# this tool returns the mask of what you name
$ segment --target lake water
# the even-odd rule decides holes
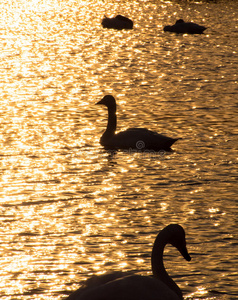
[[[237,73],[238,21],[238,1],[132,1],[18,0],[0,4],[0,120],[0,178],[0,256],[0,298],[5,300],[26,299],[63,299],[84,280],[95,274],[120,270],[133,270],[141,274],[151,274],[150,258],[153,242],[158,232],[171,222],[181,224],[186,230],[188,250],[192,258],[191,262],[186,262],[173,247],[167,246],[164,259],[167,270],[181,288],[186,299],[238,299],[237,180],[237,144],[238,78]],[[172,137],[182,137],[174,145],[171,153],[132,153],[119,151],[113,156],[98,143],[107,123],[107,108],[94,105],[106,94],[113,94],[118,103],[118,131],[131,127],[145,127]],[[208,27],[204,35],[178,35],[163,31],[164,25],[173,24],[179,17]],[[114,16],[119,13],[133,19],[135,29],[118,31],[101,28],[103,15]]]

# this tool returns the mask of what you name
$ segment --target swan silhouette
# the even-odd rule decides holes
[[[184,22],[184,20],[182,19],[178,19],[175,24],[171,26],[168,26],[170,25],[164,27],[164,31],[168,31],[178,33],[198,34],[202,34],[205,29],[206,31],[206,27],[202,26],[192,22]]]
[[[94,277],[88,280],[85,285],[70,295],[66,300],[144,300],[179,300],[183,299],[181,290],[168,274],[165,269],[163,262],[163,252],[166,244],[170,244],[177,248],[181,254],[187,261],[191,260],[186,247],[185,232],[181,226],[177,224],[170,224],[161,231],[157,236],[154,243],[152,251],[151,260],[153,276],[128,275],[127,273],[119,272]]]
[[[120,132],[116,134],[117,121],[116,110],[116,102],[114,97],[110,95],[106,95],[96,104],[100,104],[105,105],[108,109],[108,121],[106,130],[100,139],[100,144],[106,148],[111,150],[118,149],[131,149],[143,151],[148,150],[160,151],[161,150],[169,151],[171,150],[170,146],[178,140],[178,139],[171,138],[157,133],[144,128],[130,128],[124,131]]]
[[[103,28],[111,28],[120,30],[123,29],[133,29],[133,21],[128,18],[121,15],[117,15],[117,16],[113,18],[109,18],[105,16],[104,17],[102,21],[102,24]]]

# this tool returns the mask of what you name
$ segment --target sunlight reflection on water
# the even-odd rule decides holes
[[[169,223],[179,223],[185,227],[192,261],[184,264],[176,251],[168,246],[165,261],[166,267],[189,299],[235,299],[237,295],[237,254],[234,228],[236,228],[237,162],[236,140],[237,126],[235,122],[237,85],[236,51],[237,29],[232,27],[237,17],[237,5],[236,1],[194,2],[135,1],[123,4],[123,12],[135,21],[134,31],[119,31],[102,29],[100,22],[104,14],[111,16],[122,12],[121,3],[96,1],[49,1],[13,1],[0,6],[2,14],[1,21],[0,88],[1,146],[0,217],[1,227],[0,242],[1,262],[0,283],[2,299],[61,299],[70,291],[78,288],[80,282],[94,274],[101,274],[110,270],[136,270],[142,274],[151,274],[150,255],[153,241],[159,230]],[[112,155],[100,146],[99,139],[106,126],[107,111],[94,105],[107,93],[114,94],[118,104],[118,131],[130,127],[146,127],[170,136],[183,138],[175,144],[171,153],[134,153],[122,150]],[[163,26],[174,22],[179,17],[208,26],[204,36],[175,35],[162,32]]]

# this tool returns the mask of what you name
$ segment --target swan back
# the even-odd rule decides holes
[[[164,31],[168,31],[177,33],[181,33],[198,34],[202,34],[205,29],[206,31],[206,27],[202,26],[192,22],[184,22],[184,20],[182,19],[178,19],[175,24],[170,26],[170,25],[164,27]]]
[[[120,30],[123,29],[133,29],[133,21],[128,18],[121,15],[117,15],[117,16],[113,18],[109,18],[105,16],[102,21],[102,26],[105,28],[111,28]]]
[[[167,288],[163,282],[159,281],[155,278],[147,276],[134,275],[115,280],[94,288],[90,290],[85,290],[79,297],[75,298],[70,298],[67,300],[180,300],[180,298],[171,290]]]

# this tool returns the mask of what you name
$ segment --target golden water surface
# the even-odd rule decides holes
[[[141,274],[151,274],[150,257],[153,242],[158,232],[169,223],[179,223],[185,228],[192,261],[188,263],[169,245],[166,250],[165,263],[168,272],[182,289],[186,299],[238,299],[237,202],[237,73],[238,1],[143,1],[17,0],[0,3],[0,188],[0,298],[5,300],[22,299],[63,299],[83,281],[92,275],[119,270],[133,270]],[[145,127],[172,137],[182,137],[174,144],[172,153],[144,153],[118,152],[113,156],[100,146],[99,141],[107,122],[107,108],[94,105],[106,94],[113,94],[118,103],[118,131],[130,127]],[[208,27],[204,35],[178,35],[162,31],[165,25],[173,24],[179,17]],[[105,14],[110,17],[119,13],[134,20],[134,29],[118,31],[101,28],[101,20]]]

